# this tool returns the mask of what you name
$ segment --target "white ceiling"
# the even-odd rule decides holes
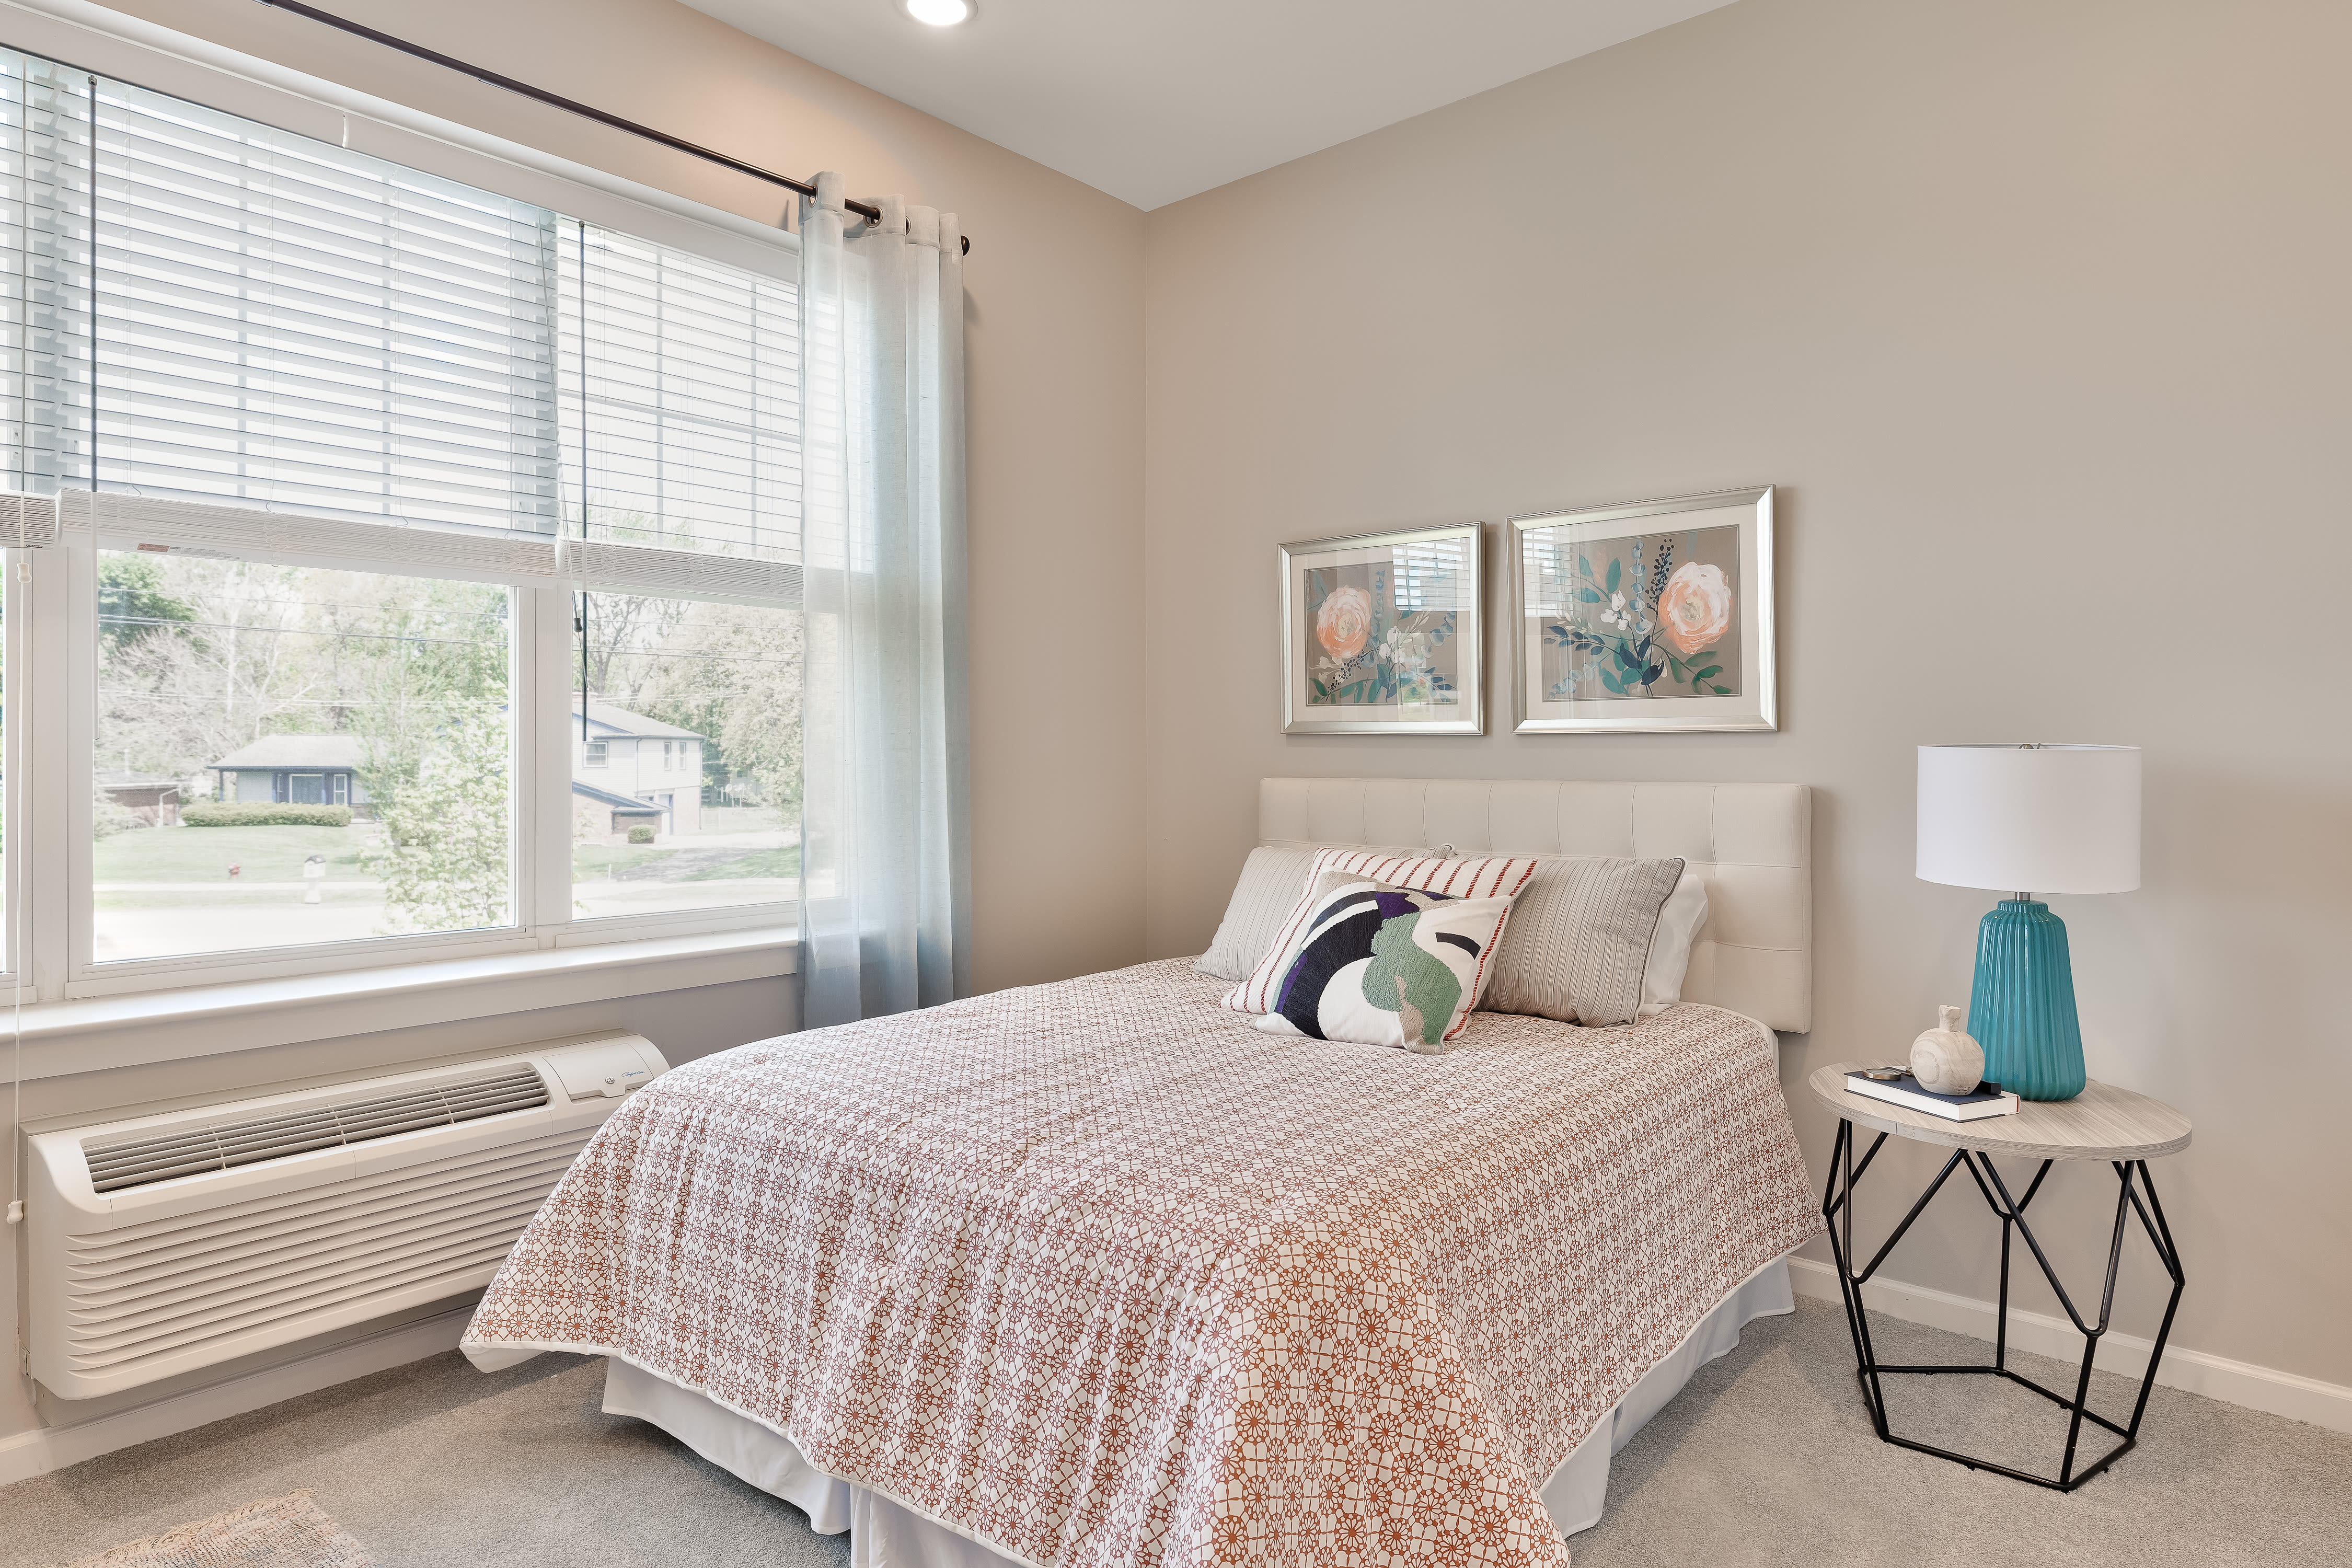
[[[977,15],[960,26],[940,30],[914,21],[892,0],[687,0],[698,9],[811,61],[1149,210],[1729,3],[1726,0],[976,0]]]

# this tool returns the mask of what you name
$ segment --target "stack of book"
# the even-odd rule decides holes
[[[1976,1089],[1962,1095],[1942,1094],[1925,1089],[1906,1068],[1880,1068],[1852,1071],[1846,1074],[1847,1091],[1948,1120],[1965,1121],[2017,1112],[2020,1097],[1991,1081],[1981,1082]],[[1892,1078],[1869,1076],[1873,1072],[1898,1074]]]

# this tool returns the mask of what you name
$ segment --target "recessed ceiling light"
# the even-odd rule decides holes
[[[943,27],[958,25],[969,19],[974,11],[970,0],[903,0],[906,11],[916,20],[931,26]]]

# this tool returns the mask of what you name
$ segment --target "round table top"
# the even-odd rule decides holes
[[[2128,1161],[2150,1159],[2179,1151],[2190,1142],[2191,1124],[2182,1113],[2159,1100],[2092,1079],[2077,1098],[2063,1101],[2022,1100],[2018,1112],[1958,1122],[1846,1091],[1845,1074],[1880,1063],[1846,1062],[1817,1068],[1808,1081],[1814,1095],[1836,1114],[1854,1123],[1929,1144],[2041,1158]]]

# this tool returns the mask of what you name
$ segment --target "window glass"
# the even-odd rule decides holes
[[[797,611],[618,595],[585,595],[586,710],[573,696],[573,912],[579,918],[705,909],[796,899],[799,868],[801,617]]]
[[[503,926],[513,922],[509,593],[505,587],[132,552],[100,552],[93,825],[94,958],[100,963]]]

